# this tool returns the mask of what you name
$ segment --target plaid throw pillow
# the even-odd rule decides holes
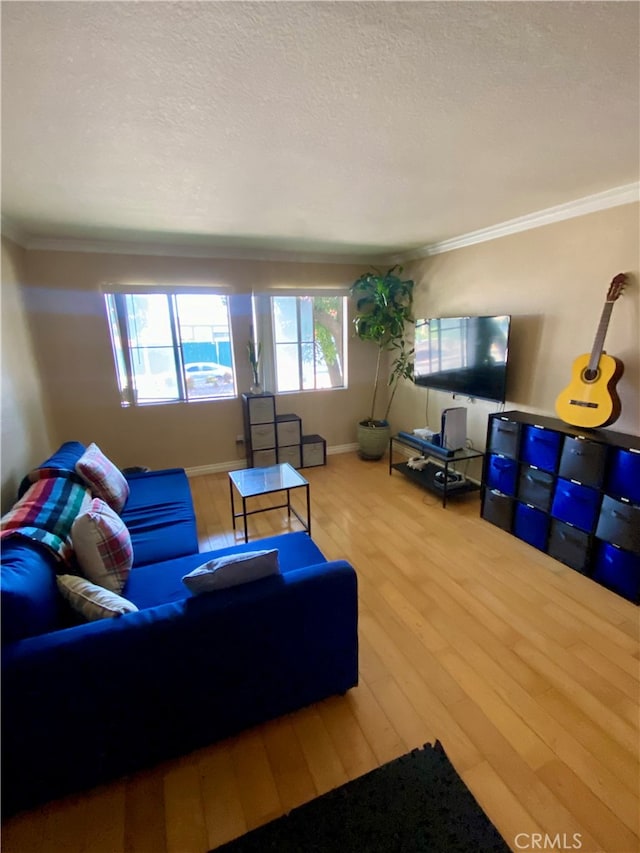
[[[130,573],[133,561],[133,550],[129,531],[120,517],[102,499],[94,498],[86,511],[77,516],[71,528],[71,539],[81,572],[87,579],[104,588],[116,593],[121,593]]]
[[[129,494],[129,485],[120,471],[102,452],[95,443],[91,443],[76,464],[76,471],[88,485],[94,496],[100,498],[119,514],[123,510]]]

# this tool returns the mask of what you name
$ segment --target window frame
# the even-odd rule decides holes
[[[253,323],[258,332],[258,339],[263,343],[263,363],[262,368],[263,384],[274,389],[274,394],[281,395],[348,390],[348,347],[349,309],[348,294],[343,290],[306,290],[274,289],[267,292],[253,293]],[[313,361],[314,388],[305,388],[303,384],[303,362],[302,351],[304,346],[319,346],[315,336],[309,341],[303,341],[301,337],[302,322],[301,299],[305,298],[313,300],[327,297],[339,299],[342,304],[340,342],[336,341],[339,346],[339,355],[341,366],[342,384],[328,387],[317,387],[317,357]],[[285,297],[296,299],[296,341],[276,342],[274,299]],[[285,344],[296,347],[298,355],[298,387],[293,389],[278,390],[277,362],[277,347]],[[315,318],[315,303],[311,314]],[[315,332],[315,319],[312,326]]]
[[[233,339],[232,314],[229,294],[214,290],[168,289],[163,287],[135,288],[115,288],[105,288],[103,294],[111,342],[115,373],[122,407],[146,406],[185,403],[213,402],[238,398]],[[187,295],[214,296],[225,300],[230,357],[232,362],[229,368],[232,377],[233,393],[213,394],[206,396],[190,396],[187,380],[185,361],[179,314],[178,297]],[[166,298],[171,340],[164,348],[172,351],[177,390],[176,396],[139,399],[136,389],[136,375],[132,355],[132,346],[128,320],[127,297],[161,296]],[[122,357],[122,372],[118,356]]]

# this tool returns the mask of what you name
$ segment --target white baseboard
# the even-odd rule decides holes
[[[194,477],[207,474],[226,472],[246,468],[246,459],[236,460],[186,468],[186,473],[188,477]],[[338,445],[327,448],[327,456],[357,451],[358,447],[357,443]]]
[[[354,452],[358,450],[358,443],[354,442],[349,444],[339,445],[327,448],[327,455],[334,455],[343,453]]]
[[[227,462],[215,463],[207,465],[197,466],[184,469],[188,477],[194,477],[207,474],[226,472],[234,470],[238,470],[246,468],[246,459],[241,459]]]

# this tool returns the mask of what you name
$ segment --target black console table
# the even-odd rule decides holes
[[[389,474],[396,470],[428,490],[442,497],[442,507],[446,508],[448,498],[479,490],[481,485],[463,477],[458,480],[449,480],[450,474],[455,473],[455,466],[462,462],[467,462],[472,459],[481,458],[485,455],[482,451],[465,448],[452,453],[444,451],[439,452],[437,448],[425,449],[424,442],[413,442],[408,438],[396,435],[390,438],[389,455]],[[395,443],[412,450],[424,459],[431,460],[420,470],[409,467],[407,462],[393,463],[393,453]]]

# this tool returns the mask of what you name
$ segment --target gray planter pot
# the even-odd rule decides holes
[[[363,421],[358,424],[358,436],[359,454],[362,459],[367,460],[379,460],[384,456],[388,446],[390,437],[390,427],[386,421],[379,421],[374,423],[377,425],[370,425],[368,421]]]

